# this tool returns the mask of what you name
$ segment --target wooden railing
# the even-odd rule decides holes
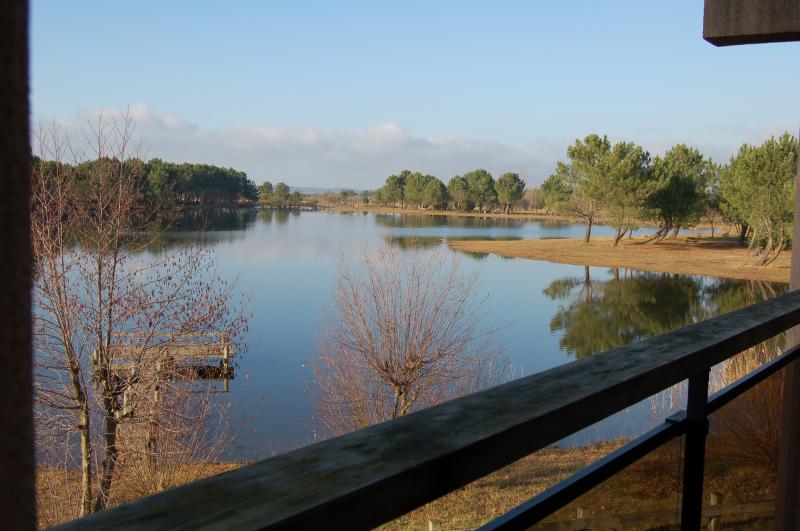
[[[666,422],[510,512],[486,525],[486,529],[525,529],[675,436],[686,435],[682,511],[682,527],[696,530],[701,524],[703,464],[708,415],[796,358],[800,350],[792,349],[728,388],[707,397],[709,368],[800,323],[800,290],[680,329],[479,392],[385,423],[322,442],[71,522],[63,529],[168,529],[172,528],[255,529],[362,529],[382,524],[561,439],[688,378],[687,410],[672,416]]]

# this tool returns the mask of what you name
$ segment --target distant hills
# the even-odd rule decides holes
[[[296,187],[292,186],[291,189],[293,191],[297,191],[303,194],[318,194],[333,193],[335,194],[340,192],[343,190],[352,190],[357,193],[361,192],[363,190],[354,188],[346,187],[327,188],[319,187]]]

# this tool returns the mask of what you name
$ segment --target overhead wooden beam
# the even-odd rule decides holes
[[[793,41],[800,40],[800,1],[796,0],[705,0],[704,6],[703,39],[717,46]]]

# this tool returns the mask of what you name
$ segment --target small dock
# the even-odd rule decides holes
[[[229,392],[229,381],[236,377],[232,361],[234,356],[234,348],[227,333],[219,332],[179,335],[167,334],[144,334],[136,332],[121,332],[114,335],[111,356],[113,366],[120,370],[131,369],[135,366],[144,363],[154,368],[158,376],[168,380],[182,381],[214,380],[223,382],[223,392]]]

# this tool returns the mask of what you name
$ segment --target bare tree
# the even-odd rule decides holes
[[[113,121],[98,119],[87,139],[92,151],[89,160],[73,151],[67,138],[56,126],[38,136],[39,160],[34,169],[32,201],[32,234],[35,262],[34,298],[36,355],[37,435],[41,444],[57,439],[80,442],[76,460],[80,465],[80,516],[107,507],[120,458],[123,430],[129,423],[181,431],[191,417],[196,424],[202,411],[184,408],[180,423],[165,396],[176,393],[179,364],[170,363],[171,353],[192,338],[223,330],[235,343],[247,326],[242,306],[232,301],[234,285],[215,274],[213,254],[198,247],[187,247],[172,253],[142,253],[154,237],[156,205],[145,202],[142,192],[142,165],[133,142],[134,126],[128,114]],[[67,156],[73,157],[73,164],[66,164]]]
[[[359,264],[354,265],[344,258],[340,259],[339,279],[333,294],[333,312],[323,329],[319,350],[311,366],[317,385],[312,394],[321,424],[331,434],[336,435],[400,416],[454,397],[489,386],[501,377],[504,364],[498,364],[497,352],[491,347],[491,333],[483,334],[477,329],[482,316],[480,304],[471,304],[476,277],[459,274],[457,258],[448,259],[439,253],[420,250],[404,253],[390,247],[374,253],[366,252]]]

